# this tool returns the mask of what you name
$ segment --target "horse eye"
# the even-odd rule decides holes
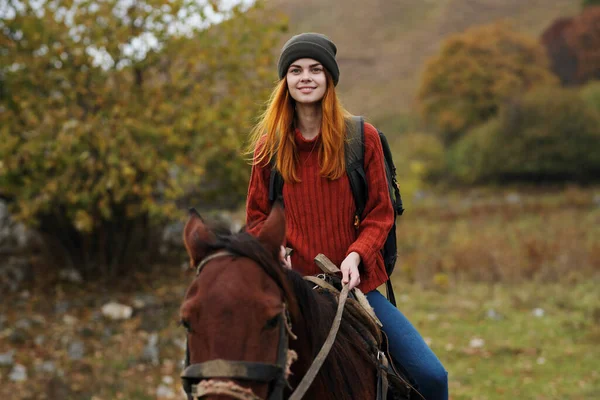
[[[183,326],[188,333],[191,332],[192,332],[191,327],[189,323],[189,321],[182,319],[179,322],[180,325]]]
[[[266,330],[268,330],[276,328],[278,324],[280,317],[279,315],[276,316],[268,320],[263,329]]]

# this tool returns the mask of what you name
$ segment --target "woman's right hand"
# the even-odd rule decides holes
[[[286,247],[282,246],[281,245],[280,254],[280,260],[281,264],[283,267],[292,270],[291,257],[287,255]]]

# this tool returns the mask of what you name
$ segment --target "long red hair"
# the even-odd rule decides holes
[[[294,135],[295,102],[289,93],[286,76],[276,86],[268,100],[266,109],[251,133],[248,153],[254,153],[253,165],[268,165],[275,157],[275,165],[285,181],[295,183],[300,181],[296,172],[296,166],[298,159]],[[321,103],[322,111],[321,134],[321,145],[319,149],[319,156],[321,167],[320,173],[324,177],[331,179],[337,179],[345,174],[345,152],[344,143],[346,139],[346,119],[351,116],[343,107],[337,96],[332,78],[329,72],[325,70],[327,82],[327,87]]]

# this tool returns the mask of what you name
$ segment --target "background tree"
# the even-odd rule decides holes
[[[582,6],[583,8],[591,6],[600,6],[600,0],[582,0]]]
[[[128,254],[141,265],[145,255],[152,257],[152,228],[180,213],[176,201],[185,194],[200,191],[208,160],[228,154],[239,148],[257,108],[269,89],[273,63],[271,51],[278,38],[281,21],[262,10],[260,2],[247,11],[238,5],[226,12],[217,0],[206,4],[191,0],[130,2],[107,0],[75,2],[6,2],[0,27],[0,195],[11,203],[11,210],[18,218],[39,229],[54,254],[59,252],[74,267],[89,275],[97,273],[114,274],[126,263]],[[226,21],[209,27],[208,22],[221,18]],[[229,163],[226,168],[236,172],[236,166]]]
[[[600,79],[600,6],[592,7],[590,3],[590,7],[585,8],[580,15],[570,18],[562,18],[555,21],[542,33],[541,40],[546,48],[551,61],[551,68],[560,79],[563,85],[575,85],[582,84],[590,80]]]
[[[482,125],[475,128],[462,138],[451,149],[449,171],[463,183],[518,182],[536,183],[545,182],[582,182],[597,181],[600,174],[600,114],[594,107],[594,102],[598,97],[598,90],[590,86],[584,93],[574,88],[550,87],[531,90],[525,95],[506,104],[497,117]]]
[[[450,145],[470,128],[496,115],[501,104],[509,98],[519,93],[523,93],[537,85],[554,83],[556,79],[548,69],[548,61],[541,46],[533,39],[516,32],[507,24],[498,24],[476,27],[450,37],[443,43],[439,54],[430,59],[425,68],[417,99],[422,116],[441,136],[446,145]]]

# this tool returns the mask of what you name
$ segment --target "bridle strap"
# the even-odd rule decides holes
[[[235,254],[226,250],[220,250],[204,258],[199,264],[196,269],[196,276],[198,276],[202,269],[206,264],[214,259],[221,257],[228,256],[236,256]]]
[[[344,307],[349,291],[349,285],[344,285],[339,297],[337,311],[331,328],[327,338],[321,349],[317,355],[309,369],[295,390],[290,397],[289,400],[298,400],[302,398],[312,383],[330,351],[332,347],[339,329],[344,309]]]
[[[258,382],[267,383],[277,378],[282,371],[281,367],[277,365],[257,362],[253,362],[233,361],[220,359],[216,359],[201,363],[193,364],[189,366],[182,372],[181,377],[185,379],[223,378],[241,380],[249,380]]]

